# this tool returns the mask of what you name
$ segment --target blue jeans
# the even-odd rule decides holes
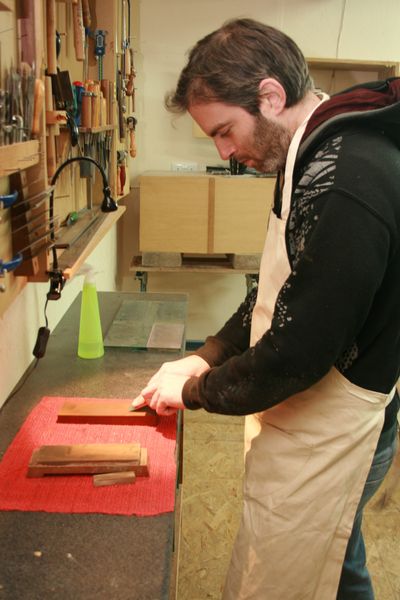
[[[366,565],[366,552],[361,528],[362,524],[363,510],[366,504],[377,491],[390,467],[396,451],[397,443],[397,424],[382,434],[372,463],[356,514],[351,535],[349,539],[337,594],[337,600],[374,600],[374,594],[371,580]]]

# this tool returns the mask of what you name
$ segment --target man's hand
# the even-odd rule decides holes
[[[132,405],[132,409],[137,409],[143,406],[148,405],[161,415],[167,415],[172,414],[178,410],[184,408],[182,397],[182,391],[185,381],[192,376],[199,376],[210,368],[207,362],[197,355],[190,355],[185,358],[167,362],[163,364],[160,368],[151,378],[138,397],[133,400]]]
[[[153,377],[148,384],[141,392],[141,396],[148,405],[160,415],[167,416],[176,413],[178,409],[185,409],[182,398],[182,391],[184,384],[189,377],[181,374],[167,373],[159,374],[156,383]]]

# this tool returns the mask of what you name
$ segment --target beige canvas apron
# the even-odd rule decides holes
[[[333,368],[324,378],[310,388],[263,412],[246,417],[245,437],[246,455],[243,514],[225,584],[223,600],[335,600],[344,557],[356,510],[367,477],[384,419],[384,408],[394,394],[387,395],[360,388],[350,382]],[[255,344],[270,326],[277,295],[290,272],[285,242],[286,221],[290,208],[293,166],[299,143],[307,122],[294,135],[288,154],[281,220],[271,213],[261,267],[257,302],[253,313],[251,343]]]

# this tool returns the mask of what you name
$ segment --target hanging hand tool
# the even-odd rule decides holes
[[[14,131],[13,137],[13,141],[17,143],[21,142],[26,141],[25,137],[24,126],[24,121],[22,116],[20,115],[13,115],[11,119],[11,123],[13,127]]]
[[[47,29],[46,33],[47,41],[47,75],[56,75],[57,71],[56,48],[56,17],[55,0],[46,0],[46,17]]]
[[[51,125],[47,127],[46,145],[47,174],[50,179],[56,171],[57,164],[56,153],[55,130],[55,126]],[[45,99],[46,111],[54,111],[52,89],[52,78],[49,76],[45,76]]]
[[[35,94],[35,76],[30,66],[26,63],[22,63],[20,68],[22,75],[22,88],[23,106],[24,128],[24,136],[27,140],[31,139],[34,112]]]
[[[105,40],[107,31],[98,29],[94,32],[95,46],[94,51],[98,65],[98,79],[100,82],[103,78],[103,58],[105,54],[106,48],[106,44]]]
[[[83,23],[85,30],[84,50],[84,54],[83,77],[84,81],[87,81],[88,77],[88,58],[89,42],[89,38],[91,34],[90,30],[91,24],[91,16],[90,9],[89,0],[82,0],[82,11]]]
[[[126,166],[127,150],[117,150],[117,186],[119,195],[123,195],[126,181]]]
[[[33,114],[31,128],[31,134],[34,136],[38,136],[40,132],[41,127],[39,126],[41,125],[40,121],[42,114],[44,102],[45,89],[45,85],[41,79],[37,78],[34,85],[34,101]]]
[[[5,137],[4,127],[7,121],[7,93],[4,89],[0,89],[0,146],[6,144]]]
[[[134,65],[134,53],[132,48],[129,48],[130,58],[130,71],[128,77],[126,85],[126,95],[132,99],[132,111],[135,111],[135,85],[136,71]]]
[[[76,2],[72,4],[73,21],[74,27],[74,38],[75,56],[77,61],[84,61],[85,55],[84,51],[85,41],[85,32],[83,23],[83,19],[82,4],[81,0],[77,0]]]
[[[82,0],[82,11],[83,21],[84,27],[90,29],[91,23],[91,16],[90,9],[89,0]]]
[[[55,108],[58,110],[65,110],[67,114],[67,124],[70,131],[71,139],[71,144],[73,147],[77,145],[79,141],[79,131],[73,116],[74,110],[74,96],[70,76],[68,71],[62,71],[56,66],[55,74],[51,74],[52,92],[55,99]],[[56,60],[58,60],[60,49],[58,46],[56,56]],[[50,74],[49,69],[47,69],[47,74]]]
[[[131,72],[131,59],[132,55],[129,51],[130,45],[130,0],[122,0],[122,41],[121,45],[122,55],[122,74],[124,81],[128,78]]]
[[[135,159],[137,152],[136,145],[135,132],[137,121],[136,117],[131,116],[127,118],[127,124],[130,135],[130,156]]]
[[[118,120],[119,134],[119,138],[121,142],[125,139],[125,124],[126,102],[126,95],[125,93],[122,73],[119,69],[117,76],[117,90],[118,112]]]

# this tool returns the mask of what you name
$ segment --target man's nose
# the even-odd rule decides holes
[[[235,147],[231,142],[227,140],[215,139],[215,144],[221,159],[226,160],[233,156],[235,151]]]

